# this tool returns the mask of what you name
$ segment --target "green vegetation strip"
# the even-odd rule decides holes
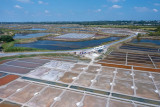
[[[12,56],[0,57],[0,61],[6,60],[9,59],[21,58],[32,57],[40,57],[38,56],[51,57],[60,58],[63,57],[61,58],[66,57],[64,58],[68,57],[72,57],[77,59],[84,60],[88,60],[86,59],[81,59],[83,58],[80,59],[80,57],[69,54],[61,53],[47,53],[45,54],[38,54],[24,55],[20,55]]]
[[[112,93],[112,96],[115,97],[126,99],[134,101],[138,101],[139,102],[152,104],[156,105],[160,105],[160,101],[158,101],[147,99],[134,97],[120,94],[114,93]]]
[[[99,94],[108,95],[111,93],[109,92],[107,92],[99,90],[92,89],[88,88],[82,87],[71,85],[70,88],[84,91],[95,93]]]
[[[22,79],[29,80],[37,82],[40,82],[52,85],[55,85],[64,87],[68,87],[68,85],[66,84],[54,82],[43,80],[33,78],[27,77],[22,77]]]
[[[124,95],[123,94],[111,93],[112,96],[115,97],[125,99],[139,102],[151,104],[158,105],[160,105],[160,101],[158,101],[147,99],[135,97]],[[98,90],[89,88],[82,87],[73,85],[72,84],[69,88],[83,91],[90,92],[96,94],[106,95],[110,95],[110,93],[110,92]],[[67,84],[54,82],[43,80],[33,78],[27,77],[22,77],[22,79],[29,80],[37,82],[40,82],[52,85],[55,85],[64,87],[68,87],[70,85]]]
[[[22,47],[14,47],[14,45],[16,42],[17,41],[13,41],[11,42],[7,42],[2,44],[2,48],[4,52],[23,52],[28,51],[26,52],[31,51],[32,53],[32,51],[36,52],[34,51],[48,51],[50,50],[46,50],[34,48]]]

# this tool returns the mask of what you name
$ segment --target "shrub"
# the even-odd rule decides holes
[[[155,31],[157,32],[160,32],[160,27],[159,25]]]
[[[14,41],[13,37],[7,35],[4,35],[0,36],[0,41],[7,42],[9,42]]]
[[[151,32],[150,31],[149,36],[160,36],[160,26],[158,26],[155,31],[156,32]]]
[[[3,34],[3,31],[0,30],[0,34]]]

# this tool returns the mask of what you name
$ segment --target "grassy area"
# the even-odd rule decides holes
[[[16,42],[17,41],[13,41],[11,42],[3,43],[2,46],[3,51],[6,52],[19,52],[32,51],[49,51],[47,50],[46,50],[34,48],[20,47],[14,47],[14,45]]]
[[[88,27],[95,27],[108,28],[122,28],[135,29],[149,30],[155,30],[156,28],[156,26],[140,26],[126,25],[91,25]]]
[[[35,38],[30,38],[28,39],[17,39],[16,38],[15,43],[20,44],[29,43],[37,41],[37,39]]]
[[[80,60],[89,61],[89,59],[85,59],[81,58],[78,56],[77,56],[70,54],[65,54],[51,53],[53,54],[49,53],[47,54],[39,54],[25,55],[21,55],[13,56],[1,57],[0,60],[1,61],[9,59],[21,58],[34,57],[49,57],[54,58],[52,57],[57,58],[72,58],[70,57],[75,58],[78,60],[79,59]]]
[[[15,30],[8,29],[4,28],[0,28],[0,33],[1,35],[5,35],[14,36],[17,31]]]

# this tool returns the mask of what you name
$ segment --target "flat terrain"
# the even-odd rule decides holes
[[[73,107],[81,106],[84,107],[125,107],[123,106],[130,107],[128,106],[135,107],[145,105],[145,107],[156,106],[160,104],[159,88],[160,84],[160,73],[144,71],[140,70],[128,69],[115,67],[103,66],[101,64],[93,63],[88,63],[70,60],[56,59],[41,59],[34,57],[36,58],[29,58],[15,59],[7,62],[3,62],[0,66],[15,67],[14,69],[10,67],[10,71],[7,69],[0,70],[0,79],[2,79],[6,82],[0,86],[0,107],[6,106],[9,107],[32,106],[37,107]],[[9,78],[10,74],[17,77],[9,81],[3,78]],[[19,71],[20,67],[22,69],[27,69],[28,71],[23,70]]]
[[[70,59],[51,57],[41,57],[17,58],[6,60],[0,61],[0,107],[159,107],[160,103],[160,61],[159,48],[155,47],[125,44],[122,44],[120,48],[112,51],[107,54],[102,54],[105,56],[104,58],[95,60],[95,57],[99,55],[96,52],[92,53],[93,49],[80,50],[74,51],[58,51],[64,53],[76,53],[74,52],[80,53],[84,51],[88,52],[89,58],[91,58],[91,61],[86,61],[75,59]],[[42,32],[57,33],[61,35],[61,36],[50,35],[49,38],[67,39],[84,39],[102,36],[109,34],[130,35],[129,37],[104,45],[104,52],[106,52],[109,46],[112,46],[129,40],[137,36],[136,30],[123,29],[117,28],[99,28],[76,25],[72,26],[64,25],[66,26],[56,25],[31,25],[27,24],[25,25],[17,25],[11,26],[5,25],[4,28],[17,29],[17,33],[29,33]],[[28,53],[7,53],[1,54],[1,56],[14,55],[33,54],[37,54],[36,52]]]

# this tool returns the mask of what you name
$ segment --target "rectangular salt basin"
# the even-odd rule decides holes
[[[108,76],[112,76],[111,77],[115,74],[113,73],[115,70],[115,68],[106,67],[102,67],[102,72],[101,70],[100,74]]]
[[[71,33],[67,33],[69,34],[65,34],[60,36],[54,37],[57,38],[67,38],[80,39],[89,38],[95,36],[92,34],[85,34]]]
[[[64,73],[64,71],[55,69],[51,69],[49,72],[45,73],[39,77],[42,79],[49,80],[50,81],[54,81],[61,77]]]
[[[65,62],[64,62],[56,68],[64,70],[69,70],[73,65],[73,63]]]
[[[52,60],[52,61],[44,65],[44,67],[51,68],[57,68],[58,65],[60,65],[61,61]]]
[[[95,74],[99,72],[100,66],[89,66],[87,70],[86,71],[86,72]]]
[[[117,72],[116,77],[117,78],[122,79],[126,79],[129,80],[127,79],[132,80],[133,79],[131,74],[132,74],[131,70],[123,69],[117,69],[118,74]]]
[[[110,82],[111,84],[113,80],[113,77],[109,77],[100,75],[96,78],[96,82],[92,85],[94,86],[91,87],[99,89],[108,90],[108,92],[111,88]]]
[[[121,61],[117,60],[119,61],[115,60],[105,59],[106,60],[101,60],[106,63],[110,63],[119,64],[120,63],[121,64],[125,64],[127,62],[125,61]]]
[[[115,82],[114,89],[113,87],[113,92],[116,92],[125,94],[132,95],[134,94],[134,90],[131,88],[133,85],[133,81],[124,80],[120,80],[116,79]]]
[[[51,68],[55,68],[53,69],[57,68],[56,69],[69,70],[73,65],[73,63],[67,62],[57,61],[55,60],[51,62],[44,65],[44,67]]]
[[[91,84],[91,80],[93,80],[95,76],[96,75],[89,74],[83,73],[85,74],[81,74],[78,80],[76,80],[74,84],[77,85],[86,86],[84,87],[89,87]]]
[[[25,59],[19,59],[16,61],[21,61],[34,63],[44,64],[50,61],[51,60],[42,59],[38,59],[29,58]]]
[[[19,81],[15,81],[5,86],[0,88],[0,97],[2,98],[6,98],[13,94],[14,93],[19,89],[23,88],[25,86],[29,84],[27,82]]]
[[[44,86],[33,84],[31,84],[29,85],[23,89],[22,90],[22,91],[17,92],[17,93],[10,97],[9,98],[10,100],[15,101],[21,103],[25,103],[31,99],[33,96],[34,98],[35,93],[37,93],[43,89],[44,87]]]
[[[78,73],[82,72],[87,66],[87,65],[80,64],[76,64],[72,67],[71,71]]]
[[[160,73],[152,73],[152,75],[154,79],[154,81],[158,84],[159,83],[160,85]]]
[[[31,71],[31,69],[23,68],[11,66],[5,65],[0,65],[0,71],[2,71],[6,72],[4,71],[12,73],[25,74]]]
[[[109,103],[109,107],[135,107],[134,104],[133,104],[130,102],[125,102],[117,100],[110,99]]]
[[[7,76],[0,78],[0,86],[7,84],[10,82],[11,82],[16,79],[20,77],[16,75],[7,75]]]
[[[143,83],[139,82],[135,82],[136,88],[137,86],[136,95],[140,97],[147,98],[151,99],[160,100],[160,98],[158,94],[158,93],[155,92],[156,88],[155,88],[154,84]]]
[[[93,96],[86,95],[83,102],[84,106],[82,107],[106,107],[107,101],[107,100],[108,99],[104,98]]]
[[[138,61],[140,62],[136,61],[138,62],[130,61],[132,62],[128,61],[127,65],[131,65],[138,66],[145,67],[149,68],[147,67],[154,68],[155,68],[152,63],[148,64],[147,63],[146,61],[142,62]]]
[[[152,79],[148,77],[150,76],[148,72],[136,71],[134,71],[135,76],[134,77],[135,80],[139,81],[148,82],[152,82]]]
[[[54,98],[58,97],[61,93],[62,91],[63,90],[59,89],[48,87],[50,88],[45,89],[42,93],[41,91],[41,94],[35,97],[30,101],[29,101],[27,105],[31,107],[50,107],[53,102],[54,102]]]
[[[77,73],[67,72],[58,80],[65,83],[71,83],[74,79],[75,78],[79,75]]]
[[[157,87],[160,93],[160,84],[158,84]]]
[[[35,77],[39,77],[43,75],[51,70],[52,69],[44,67],[40,67],[36,69],[29,73],[28,76]]]
[[[19,104],[14,103],[7,101],[3,101],[5,102],[0,103],[0,107],[21,107],[21,105]]]
[[[41,64],[31,63],[23,62],[15,61],[11,61],[6,63],[7,65],[11,65],[23,67],[31,68],[35,68],[39,66],[41,66]]]
[[[77,105],[76,104],[81,101],[81,100],[83,96],[83,94],[69,91],[67,91],[61,96],[61,100],[56,102],[53,106],[54,107],[77,107]]]

